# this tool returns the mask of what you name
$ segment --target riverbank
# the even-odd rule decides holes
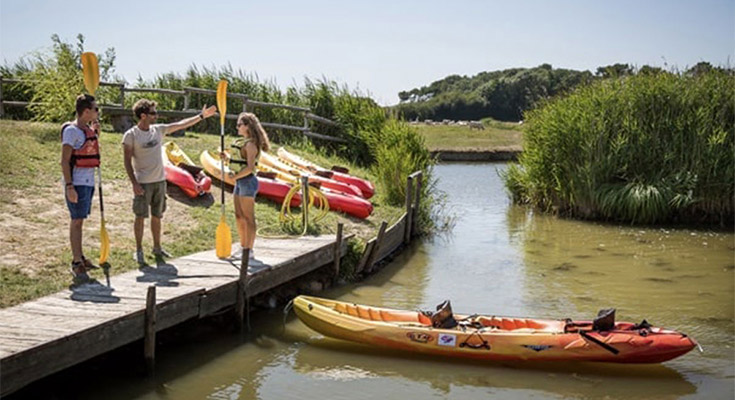
[[[432,156],[439,161],[448,162],[488,162],[517,161],[519,156],[522,152],[521,146],[504,146],[488,149],[436,149],[431,151]]]
[[[2,120],[0,124],[0,166],[4,172],[0,177],[0,184],[4,189],[0,196],[0,220],[2,224],[0,250],[4,256],[0,262],[0,307],[4,308],[59,291],[71,283],[68,267],[71,257],[68,241],[68,212],[64,203],[60,181],[58,124]],[[110,133],[111,129],[103,127],[100,140],[101,146],[106,228],[109,234],[112,248],[109,260],[114,275],[139,268],[131,257],[135,248],[130,207],[131,190],[123,165],[120,134]],[[213,248],[214,234],[220,215],[218,182],[214,182],[210,195],[191,200],[176,187],[169,185],[167,209],[163,222],[162,244],[175,258]],[[392,224],[400,218],[404,208],[386,206],[378,195],[371,199],[375,207],[371,217],[361,220],[331,212],[319,223],[310,225],[308,234],[335,234],[338,223],[343,222],[345,233],[355,233],[357,242],[349,246],[350,252],[342,269],[348,274],[351,261],[356,264],[365,242],[374,237],[383,221]],[[260,235],[280,235],[293,232],[283,232],[278,222],[281,205],[261,198],[255,203]],[[197,162],[200,151],[219,147],[219,136],[187,132],[183,137],[171,138]],[[94,260],[98,258],[99,240],[99,198],[95,195],[91,214],[84,227],[84,248],[87,256]],[[345,165],[355,174],[375,180],[368,172],[342,160],[316,157],[317,163]],[[228,190],[226,199],[227,223],[232,228],[233,244],[238,242],[231,197]],[[150,235],[146,227],[143,245],[149,262],[153,261]],[[105,279],[101,271],[94,271],[92,277],[99,280]]]

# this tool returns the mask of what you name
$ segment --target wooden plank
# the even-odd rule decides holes
[[[407,184],[405,198],[405,205],[407,218],[407,222],[405,226],[404,241],[407,245],[410,242],[411,238],[412,218],[413,214],[412,210],[413,204],[412,198],[413,194],[413,175],[407,177]]]
[[[415,177],[415,183],[416,189],[414,199],[415,197],[414,203],[412,219],[411,223],[412,225],[411,229],[413,237],[414,236],[419,233],[418,219],[418,215],[420,208],[420,203],[422,187],[423,177],[423,171],[418,171],[414,173]]]
[[[363,254],[360,259],[355,269],[355,273],[361,273],[364,269],[371,254],[376,241],[375,237],[367,242]]]
[[[387,222],[383,221],[380,226],[378,234],[376,238],[374,246],[364,268],[367,272],[371,272],[376,261],[377,261],[376,256],[380,253],[380,249],[383,244],[384,237],[387,226]]]
[[[164,94],[185,96],[186,92],[181,90],[177,90],[160,88],[124,88],[123,91],[126,92],[151,93]]]
[[[263,102],[251,100],[247,100],[247,104],[250,106],[264,107],[269,108],[278,108],[287,109],[293,111],[308,112],[312,111],[308,108],[274,103]]]
[[[339,124],[331,120],[311,113],[312,112],[307,112],[304,117],[314,121],[333,126],[339,126]]]
[[[255,274],[250,278],[249,287],[249,294],[251,297],[284,283],[296,277],[303,275],[321,267],[331,262],[334,256],[334,248],[330,242],[327,245],[294,259],[287,269],[282,267],[267,271],[261,274]],[[343,244],[341,251],[346,251],[346,243]]]
[[[405,215],[385,231],[383,242],[375,258],[376,262],[381,261],[402,245],[404,244],[404,237],[406,221]]]

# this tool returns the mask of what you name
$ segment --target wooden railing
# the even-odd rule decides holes
[[[111,104],[99,104],[103,115],[109,116],[114,129],[119,132],[123,132],[133,125],[133,112],[130,107],[126,108],[125,101],[125,93],[151,93],[176,96],[182,96],[184,101],[182,110],[157,110],[162,117],[177,117],[182,118],[195,115],[201,110],[190,108],[191,94],[200,94],[216,96],[216,90],[187,87],[180,90],[157,88],[128,88],[123,83],[105,82],[100,82],[100,86],[117,87],[119,91],[118,102]],[[346,143],[346,139],[321,134],[313,131],[309,121],[331,126],[339,126],[339,124],[329,119],[313,114],[310,108],[283,104],[263,102],[250,99],[246,94],[240,93],[228,92],[227,97],[242,100],[242,111],[245,112],[254,107],[283,109],[303,114],[303,126],[296,126],[274,122],[260,121],[266,129],[279,129],[295,131],[309,137],[328,141]],[[26,107],[33,104],[29,102],[5,100],[3,96],[3,85],[7,83],[23,83],[25,80],[4,78],[0,76],[0,119],[5,113],[4,106],[19,107]],[[237,114],[227,114],[225,119],[237,120]]]

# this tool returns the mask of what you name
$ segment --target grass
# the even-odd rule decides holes
[[[4,189],[0,194],[0,216],[3,259],[0,263],[0,307],[6,307],[59,291],[71,283],[68,267],[71,257],[68,240],[68,212],[64,203],[61,182],[59,124],[2,120],[0,124],[0,184]],[[109,260],[115,274],[137,269],[132,257],[135,246],[132,230],[133,215],[131,209],[132,190],[124,170],[120,134],[110,132],[109,127],[102,127],[101,145],[106,227],[110,235],[112,251]],[[214,248],[214,234],[220,215],[218,182],[213,182],[212,196],[191,200],[174,187],[170,187],[166,213],[163,222],[162,242],[165,248],[175,257]],[[357,241],[349,246],[354,253],[360,251],[362,242],[376,235],[379,225],[384,220],[391,224],[403,213],[403,208],[384,205],[379,195],[372,199],[375,208],[372,216],[364,221],[332,212],[323,220],[309,228],[309,234],[335,234],[338,222],[344,222],[345,234],[356,233]],[[196,163],[202,150],[218,148],[219,136],[186,132],[185,137],[171,137]],[[261,198],[256,202],[256,219],[261,230],[273,235],[285,235],[278,223],[280,205]],[[96,192],[91,214],[84,227],[84,247],[86,255],[94,260],[98,259],[99,237],[99,198]],[[355,174],[374,180],[368,171],[356,167],[345,160],[323,154],[315,158],[303,150],[289,148],[296,153],[310,158],[326,167],[337,165],[347,166]],[[226,201],[226,216],[233,235],[233,244],[238,242],[231,196],[228,190]],[[149,254],[152,245],[147,224],[143,249]],[[94,271],[92,277],[103,281],[102,272]],[[349,275],[349,265],[344,265],[344,272]]]
[[[430,151],[447,150],[490,150],[502,147],[522,147],[522,126],[517,123],[503,122],[486,119],[482,120],[485,130],[471,129],[467,126],[451,125],[427,125],[422,123],[414,125],[425,139],[426,144]]]

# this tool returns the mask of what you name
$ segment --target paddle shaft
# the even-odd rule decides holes
[[[221,163],[222,178],[221,180],[222,184],[221,191],[221,203],[222,215],[224,215],[225,209],[225,174],[224,161],[224,157],[220,157]],[[224,124],[221,124],[221,144],[220,148],[223,153],[225,151],[224,142]]]
[[[98,181],[99,179],[98,185],[100,204],[101,221],[104,222],[104,208],[103,197],[102,180],[101,167],[97,167],[98,177]]]

